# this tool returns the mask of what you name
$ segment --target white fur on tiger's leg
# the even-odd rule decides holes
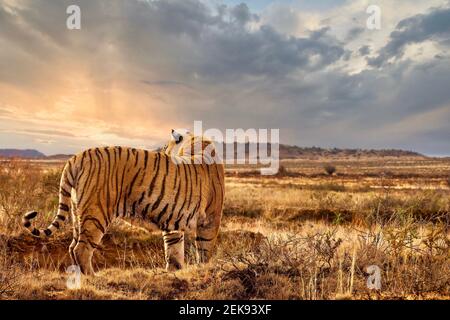
[[[180,231],[169,231],[171,232],[164,231],[163,234],[165,255],[166,265],[166,270],[171,271],[178,270],[184,267],[184,232]]]

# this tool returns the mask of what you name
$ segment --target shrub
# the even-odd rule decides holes
[[[324,166],[324,169],[327,174],[331,176],[332,175],[336,172],[336,167],[332,165],[328,164]]]
[[[286,166],[280,165],[277,173],[276,176],[281,177],[288,176],[289,174],[286,168],[284,167]]]

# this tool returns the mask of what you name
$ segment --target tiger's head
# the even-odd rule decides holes
[[[209,163],[216,161],[216,152],[214,143],[209,139],[203,136],[194,136],[189,130],[185,129],[172,129],[171,138],[167,144],[163,149],[164,153],[171,156],[191,157],[195,159],[196,163],[200,159]]]

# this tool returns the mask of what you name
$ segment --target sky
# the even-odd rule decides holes
[[[349,148],[392,148],[412,150],[431,155],[450,155],[450,0],[356,0],[352,1],[338,0],[255,0],[251,1],[191,0],[0,0],[0,148],[33,148],[48,154],[77,152],[92,146],[115,145],[154,148],[168,140],[171,128],[192,128],[195,119],[203,121],[203,128],[234,129],[279,129],[281,142],[292,145]],[[68,30],[66,8],[74,3],[81,8],[81,30]],[[369,4],[380,7],[380,29],[367,28]]]

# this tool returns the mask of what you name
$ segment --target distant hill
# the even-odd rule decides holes
[[[302,147],[279,144],[279,151],[280,159],[295,159],[334,158],[363,157],[426,157],[418,152],[393,149],[382,149],[378,150],[368,149],[342,149],[334,148],[328,149],[317,147]],[[36,150],[29,149],[25,150],[15,149],[0,149],[0,158],[15,158],[32,159],[55,160],[67,160],[73,155],[63,154],[59,154],[47,156]],[[248,143],[244,145],[247,157],[249,150],[249,145]],[[234,147],[235,159],[237,156],[237,143],[235,143]],[[268,147],[268,152],[270,155],[270,144]],[[226,155],[226,150],[224,150],[224,158]]]
[[[305,159],[310,158],[340,158],[357,157],[355,158],[364,157],[425,157],[425,156],[417,152],[394,149],[382,149],[378,150],[370,149],[347,149],[331,148],[329,149],[317,147],[302,147],[280,144],[279,147],[279,153],[280,159],[294,159],[301,158]],[[250,144],[246,142],[245,147],[246,155],[248,155]],[[234,143],[234,153],[236,159],[237,151],[237,143]],[[267,153],[270,154],[271,149],[269,144]],[[224,150],[224,158],[226,155],[226,150]],[[242,144],[240,144],[241,148]]]
[[[0,157],[7,158],[22,158],[33,159],[46,158],[45,154],[33,149],[27,149],[23,150],[19,149],[0,149]]]
[[[332,157],[340,158],[355,157],[423,157],[425,156],[417,152],[394,149],[344,149],[334,148],[328,149],[317,147],[302,147],[286,145],[280,145],[280,159],[287,159],[304,158],[313,157],[323,157],[327,158]]]

